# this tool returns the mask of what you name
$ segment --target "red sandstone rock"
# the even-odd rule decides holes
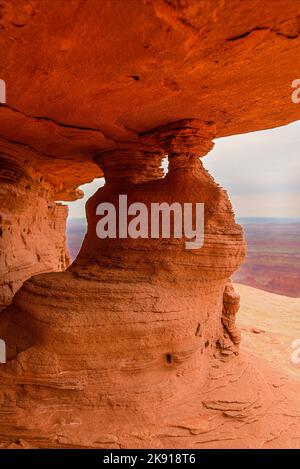
[[[66,245],[66,221],[68,210],[66,206],[54,203],[51,188],[38,172],[26,167],[20,158],[16,158],[16,154],[10,154],[7,147],[7,154],[0,156],[0,204],[1,208],[0,219],[0,306],[8,305],[15,293],[25,280],[33,274],[50,271],[57,271],[64,270],[70,263],[70,257]]]
[[[217,137],[279,126],[299,119],[299,107],[291,101],[291,84],[300,69],[300,3],[292,0],[277,0],[275,9],[273,1],[251,0],[212,1],[140,0],[124,0],[74,1],[29,0],[2,1],[0,24],[1,60],[1,77],[7,84],[7,105],[0,107],[0,136],[10,142],[20,142],[16,151],[26,159],[33,158],[32,153],[37,152],[39,172],[59,186],[57,200],[62,200],[64,194],[102,174],[101,170],[93,163],[93,155],[113,146],[118,142],[135,140],[138,134],[181,119],[194,118],[215,123]]]
[[[156,415],[149,403],[155,403],[165,426],[177,424],[193,415],[186,405],[193,387],[200,406],[202,390],[207,382],[213,357],[218,354],[218,344],[225,333],[222,321],[223,293],[227,280],[240,263],[244,254],[244,242],[241,228],[235,224],[232,209],[226,193],[215,184],[200,162],[197,154],[190,152],[189,127],[193,127],[193,121],[189,121],[184,140],[180,140],[181,151],[165,147],[165,139],[157,140],[157,148],[139,144],[121,147],[98,155],[96,159],[104,170],[107,182],[87,203],[88,231],[77,259],[68,270],[62,273],[38,275],[27,281],[15,297],[13,304],[2,315],[0,334],[6,342],[9,363],[0,369],[2,396],[20,391],[25,383],[31,397],[29,401],[22,391],[19,397],[25,407],[21,415],[12,408],[8,420],[2,412],[2,421],[7,433],[3,440],[12,438],[12,423],[15,428],[25,427],[21,437],[35,445],[35,430],[30,430],[27,422],[41,413],[49,413],[49,404],[35,398],[36,389],[43,389],[56,409],[51,419],[65,443],[85,446],[88,437],[85,433],[89,412],[98,408],[102,416],[92,424],[100,442],[106,440],[108,428],[118,443],[127,446],[134,445],[136,431],[145,435],[155,425]],[[201,201],[205,203],[205,246],[198,250],[186,250],[184,239],[99,239],[96,235],[96,206],[102,201],[116,203],[120,193],[128,194],[128,203],[139,201],[148,205],[152,202],[192,202]],[[76,435],[68,436],[60,419],[55,420],[62,411],[68,421],[76,421]],[[48,427],[38,429],[47,446],[57,445],[50,422]],[[164,179],[160,168],[161,160],[165,150],[169,150],[170,166],[169,172]],[[177,129],[173,130],[167,143],[177,141]],[[61,401],[63,392],[69,403]],[[25,410],[30,401],[30,414]],[[232,331],[232,322],[225,331]],[[187,123],[178,126],[184,129]],[[130,415],[130,423],[125,414]],[[112,407],[114,416],[110,417]]]
[[[236,224],[227,193],[214,182],[199,160],[213,147],[212,138],[285,124],[297,118],[299,110],[290,100],[290,85],[300,59],[299,4],[281,0],[276,8],[264,2],[190,2],[133,0],[129,2],[47,2],[5,2],[0,21],[0,36],[3,41],[3,79],[7,81],[8,103],[0,108],[1,150],[13,166],[14,182],[4,189],[5,213],[14,213],[12,247],[21,235],[18,220],[33,227],[35,247],[39,228],[43,234],[41,253],[50,237],[56,246],[49,257],[54,261],[58,245],[63,256],[56,266],[66,266],[62,229],[54,230],[56,207],[49,218],[46,204],[62,198],[76,198],[78,185],[104,173],[107,182],[87,203],[88,232],[76,261],[64,272],[38,274],[25,282],[10,306],[0,314],[0,335],[7,343],[8,363],[0,366],[0,445],[8,447],[269,447],[278,434],[278,446],[298,446],[299,434],[291,438],[287,430],[294,421],[290,401],[297,402],[296,391],[292,386],[285,397],[271,385],[274,372],[264,363],[254,367],[244,355],[238,353],[239,337],[234,320],[240,303],[228,281],[243,260],[245,249],[242,228]],[[120,193],[126,193],[130,202],[205,202],[205,244],[200,250],[186,251],[184,239],[99,239],[96,235],[95,210],[100,201],[116,202]],[[164,179],[159,166],[163,155],[169,153],[170,171]],[[36,169],[43,179],[26,190],[25,181]],[[26,200],[27,195],[33,202],[27,214],[13,205]],[[33,224],[34,212],[44,218]],[[6,240],[5,255],[10,247]]]

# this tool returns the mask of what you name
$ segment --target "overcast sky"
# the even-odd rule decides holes
[[[214,148],[203,160],[204,165],[220,185],[224,187],[228,192],[237,216],[242,217],[300,217],[300,120],[290,125],[274,129],[217,139]],[[85,198],[69,204],[69,218],[85,218],[85,201],[104,183],[104,179],[96,179],[92,183],[81,186],[85,193]]]

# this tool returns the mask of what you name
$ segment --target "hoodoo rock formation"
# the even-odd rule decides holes
[[[47,2],[4,2],[0,33],[11,47],[6,61],[20,67],[17,81],[9,66],[5,69],[9,102],[0,108],[2,165],[1,209],[7,232],[3,233],[4,303],[27,276],[37,272],[16,292],[11,305],[0,313],[0,336],[7,345],[7,363],[0,366],[0,447],[266,447],[299,445],[299,430],[293,428],[293,439],[288,433],[299,416],[291,414],[288,397],[275,385],[266,365],[255,366],[239,351],[240,337],[235,321],[240,301],[229,280],[246,255],[242,228],[236,224],[228,194],[210,177],[200,159],[210,151],[216,137],[279,125],[296,120],[297,110],[290,100],[291,66],[300,60],[300,7],[293,2],[281,1],[276,9],[261,2],[126,1]],[[101,238],[96,237],[97,207],[102,201],[118,205],[119,194],[126,194],[129,203],[205,203],[205,240],[201,249],[185,249],[185,239]],[[54,201],[78,198],[77,186],[103,174],[107,183],[92,196],[86,206],[88,230],[78,256],[70,267],[64,238],[65,208]],[[166,154],[169,159],[169,173],[164,177],[160,164]],[[265,77],[272,77],[272,91],[266,86]],[[276,63],[265,59],[271,54],[276,55]],[[20,92],[31,83],[31,93]],[[61,270],[65,271],[38,273],[47,270]]]

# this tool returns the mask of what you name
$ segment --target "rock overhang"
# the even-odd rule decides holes
[[[216,128],[215,138],[279,126],[299,119],[299,109],[291,100],[291,85],[300,67],[300,3],[283,0],[278,1],[275,9],[272,2],[251,1],[211,2],[148,0],[86,2],[53,2],[33,0],[3,3],[1,20],[2,62],[1,79],[5,80],[7,88],[7,104],[0,106],[0,114],[2,146],[13,146],[24,161],[32,161],[55,187],[56,198],[75,199],[80,195],[74,191],[79,185],[103,174],[93,161],[94,155],[119,143],[136,141],[140,134],[169,123],[187,118],[213,122]]]

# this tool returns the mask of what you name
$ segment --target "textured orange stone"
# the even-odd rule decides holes
[[[298,1],[288,0],[265,1],[259,0],[202,1],[184,0],[118,0],[84,1],[19,0],[2,3],[0,23],[1,57],[1,78],[7,82],[7,105],[0,107],[1,137],[11,142],[20,142],[17,151],[26,159],[32,159],[46,178],[51,180],[59,193],[57,200],[67,197],[80,185],[102,175],[101,171],[93,162],[93,156],[102,150],[113,147],[118,142],[136,140],[138,134],[181,119],[192,118],[213,122],[216,127],[215,137],[235,134],[280,126],[299,119],[299,107],[291,102],[292,82],[297,78],[300,67],[300,5]]]
[[[229,279],[242,262],[246,250],[241,226],[236,224],[228,195],[207,172],[199,158],[207,155],[217,137],[283,125],[298,119],[299,109],[291,100],[291,83],[300,67],[300,5],[293,1],[264,2],[260,1],[202,2],[169,0],[57,2],[55,1],[4,2],[0,20],[0,38],[3,45],[2,76],[7,85],[7,104],[0,107],[0,149],[12,181],[4,183],[1,198],[6,216],[12,214],[13,237],[5,239],[5,255],[21,241],[23,224],[32,226],[34,240],[24,259],[31,258],[41,230],[41,253],[51,240],[49,270],[66,268],[68,257],[63,238],[64,208],[53,205],[55,200],[72,200],[82,196],[76,187],[104,174],[107,183],[86,203],[88,230],[77,260],[63,272],[39,273],[26,281],[0,316],[0,337],[6,340],[8,363],[0,366],[0,447],[169,447],[173,448],[242,447],[297,447],[300,436],[297,428],[297,381],[287,384],[283,392],[277,387],[278,373],[261,359],[252,364],[247,355],[239,352],[240,338],[235,319],[240,304]],[[99,239],[96,235],[96,207],[101,201],[116,202],[121,193],[127,193],[129,202],[201,202],[205,204],[205,244],[200,250],[186,250],[184,239]],[[22,251],[18,265],[9,260],[5,267],[16,284],[39,270],[38,263],[25,270]],[[160,166],[164,154],[169,154],[169,172],[164,179]],[[26,199],[33,205],[23,210]],[[26,188],[28,179],[35,181]]]

